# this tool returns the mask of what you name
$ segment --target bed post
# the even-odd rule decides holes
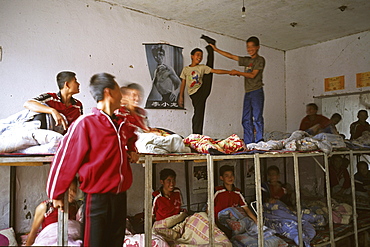
[[[354,159],[353,150],[350,150],[350,169],[351,187],[352,200],[353,214],[353,219],[355,243],[355,247],[358,247],[358,235],[357,218],[356,199],[355,191],[354,172],[354,165],[353,163]]]
[[[260,158],[258,153],[254,154],[255,176],[256,193],[257,207],[257,216],[258,236],[258,245],[259,247],[263,247],[264,245],[263,225],[263,215],[262,200],[261,181],[260,161]]]
[[[145,229],[145,246],[151,246],[152,232],[152,206],[151,208],[152,200],[152,194],[151,196],[152,188],[152,156],[150,155],[145,155],[145,210],[144,208],[145,213],[144,220],[145,226],[144,231]]]
[[[57,242],[58,246],[68,246],[68,229],[69,203],[68,199],[69,195],[68,188],[66,192],[65,191],[63,198],[64,209],[63,213],[59,207],[58,210],[58,238]]]
[[[214,176],[214,164],[213,157],[209,154],[207,154],[207,164],[208,184],[208,209],[209,229],[209,242],[210,246],[214,246],[214,235],[215,225],[214,204]]]
[[[328,221],[329,226],[330,238],[330,242],[331,246],[335,246],[334,237],[333,219],[332,214],[331,194],[330,189],[330,181],[329,172],[328,155],[326,154],[324,154],[325,172],[326,191],[326,194],[328,211],[329,223]]]
[[[296,196],[297,216],[298,229],[299,241],[299,246],[301,247],[305,246],[303,244],[302,232],[303,234],[302,225],[302,214],[300,196],[300,185],[298,161],[297,153],[293,153],[294,167],[294,172],[295,186]]]

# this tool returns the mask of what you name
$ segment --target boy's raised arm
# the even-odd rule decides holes
[[[220,74],[229,74],[232,72],[228,70],[216,69],[211,69],[211,73]]]
[[[218,49],[215,45],[211,44],[209,44],[214,50],[215,51],[224,56],[230,59],[232,59],[236,61],[239,61],[239,56],[231,54],[231,53]]]

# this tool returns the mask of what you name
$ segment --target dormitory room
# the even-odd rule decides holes
[[[0,0],[0,246],[112,246],[139,247],[199,246],[250,247],[318,246],[369,247],[370,241],[370,1],[242,0],[182,0]]]

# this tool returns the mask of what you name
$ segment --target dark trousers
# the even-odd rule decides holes
[[[213,75],[212,73],[208,74],[203,75],[203,83],[201,87],[199,88],[197,92],[190,96],[194,110],[194,114],[192,118],[192,133],[197,134],[203,134],[203,130],[204,120],[206,101],[208,97],[210,94],[212,85]],[[212,47],[208,45],[206,48],[208,54],[207,57],[207,61],[206,65],[212,68],[213,68],[214,64],[214,51]]]
[[[116,194],[112,194],[108,193],[104,194],[85,194],[83,229],[84,239],[83,246],[94,246],[98,247],[103,246],[118,246],[122,247],[125,235],[127,207],[127,203],[126,192]]]

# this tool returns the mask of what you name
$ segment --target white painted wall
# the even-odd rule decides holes
[[[291,132],[299,128],[300,121],[305,115],[305,105],[314,101],[313,96],[317,96],[331,94],[349,92],[356,92],[369,89],[368,87],[364,88],[356,88],[356,73],[366,72],[370,71],[370,32],[368,31],[319,44],[288,51],[286,53],[286,101],[287,131]],[[324,92],[324,79],[343,75],[345,76],[345,89],[331,92]],[[315,100],[316,103],[321,104],[321,100]]]
[[[183,52],[185,65],[190,64],[190,51],[196,47],[204,48],[206,43],[199,38],[204,31],[125,9],[121,7],[91,0],[3,0],[0,4],[0,45],[3,49],[3,55],[0,64],[0,81],[1,85],[0,96],[0,118],[4,118],[19,111],[26,100],[44,92],[57,91],[55,76],[60,70],[71,70],[76,72],[81,91],[76,97],[83,102],[85,113],[89,113],[95,104],[88,91],[89,78],[95,73],[106,72],[115,75],[118,83],[122,85],[128,82],[137,82],[144,86],[147,96],[152,86],[146,62],[145,48],[141,43],[167,42],[184,48]],[[205,134],[215,138],[223,138],[233,133],[242,136],[241,118],[243,91],[243,78],[215,75],[212,93],[208,100],[205,123]],[[260,53],[267,61],[264,74],[266,99],[265,106],[265,129],[284,131],[286,124],[285,112],[284,69],[284,52],[261,46]],[[20,167],[17,179],[17,231],[24,232],[30,228],[31,220],[25,218],[29,210],[33,214],[34,209],[41,200],[45,199],[44,189],[48,168],[26,168]],[[149,118],[152,126],[163,127],[173,130],[184,136],[190,135],[192,110],[190,99],[186,97],[185,106],[187,110],[148,110]],[[134,167],[134,184],[129,193],[129,213],[133,214],[141,211],[143,207],[143,199],[134,196],[143,191],[144,172],[140,167]],[[9,169],[5,167],[0,167],[0,186],[2,193],[0,200],[0,228],[8,226],[8,203]],[[239,55],[246,55],[245,42],[216,34],[204,33],[218,40],[217,44],[220,48]],[[215,68],[240,69],[235,61],[229,60],[216,54],[215,59]]]

